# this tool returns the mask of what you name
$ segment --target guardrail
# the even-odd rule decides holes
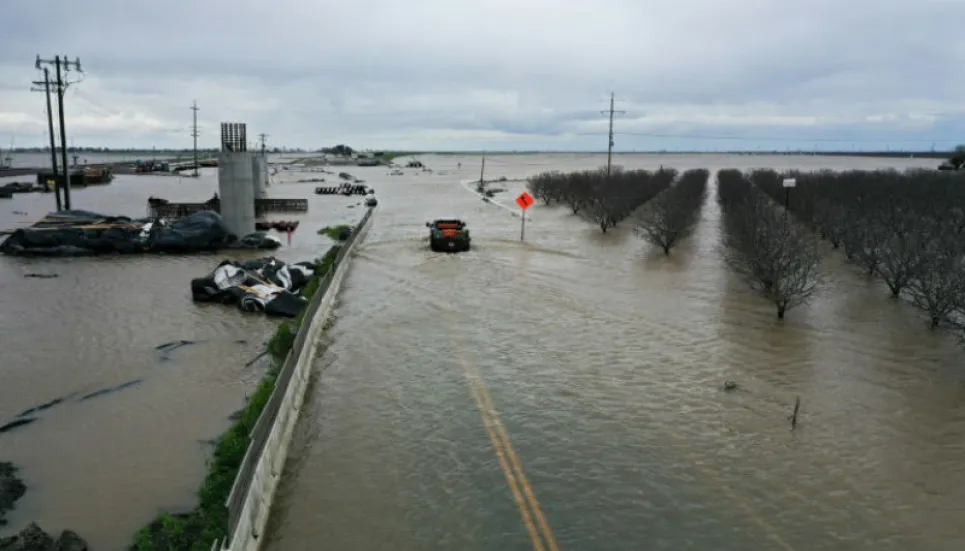
[[[507,211],[513,216],[518,217],[523,216],[520,209],[504,204],[477,191],[471,187],[480,181],[477,179],[469,179],[465,180],[461,180],[460,185],[469,192],[481,198],[491,204]],[[526,221],[532,221],[531,214],[526,213]],[[503,182],[495,182],[499,184]]]
[[[294,343],[277,376],[274,389],[252,431],[249,445],[226,503],[229,515],[227,536],[221,545],[221,549],[253,551],[258,549],[261,533],[267,522],[273,497],[283,470],[291,437],[307,387],[318,338],[345,273],[341,266],[358,241],[363,237],[374,209],[370,207],[361,219],[352,235],[342,245],[328,273],[323,277],[304,314],[302,323],[297,332]]]

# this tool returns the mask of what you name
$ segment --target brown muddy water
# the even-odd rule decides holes
[[[233,306],[193,304],[190,295],[189,279],[205,275],[231,253],[187,256],[137,256],[66,259],[0,258],[0,425],[27,409],[68,394],[74,397],[37,415],[39,421],[0,435],[0,459],[19,464],[29,490],[0,532],[0,538],[36,520],[47,530],[74,529],[99,550],[125,549],[136,529],[151,520],[158,509],[185,510],[193,506],[211,446],[205,442],[221,434],[265,370],[264,361],[245,368],[245,363],[257,356],[278,322],[259,315],[246,315]],[[145,216],[148,195],[184,201],[207,200],[217,188],[217,170],[206,169],[200,179],[153,175],[119,176],[111,185],[73,190],[73,207],[106,213]],[[268,192],[275,197],[310,197],[310,211],[305,216],[280,214],[277,219],[303,219],[290,247],[281,248],[276,255],[285,260],[309,260],[325,252],[331,241],[314,233],[326,224],[353,223],[363,214],[354,199],[313,195],[314,184],[286,183],[313,175],[282,173]],[[0,228],[18,227],[54,209],[53,195],[30,194],[0,201]],[[202,341],[171,352],[168,360],[154,348],[161,344],[183,339]],[[139,379],[141,384],[85,401],[76,401],[83,395]],[[53,279],[23,278],[25,273],[59,274]],[[374,174],[384,176],[384,170],[367,169]]]
[[[350,269],[301,420],[271,522],[267,549],[278,551],[324,548],[346,550],[701,550],[882,550],[959,551],[965,547],[965,355],[954,336],[930,332],[909,305],[898,302],[828,251],[821,295],[778,324],[771,307],[749,292],[723,268],[718,252],[718,211],[711,188],[696,235],[665,259],[624,227],[605,235],[561,209],[534,206],[525,244],[519,242],[519,219],[469,193],[456,180],[478,177],[479,158],[429,156],[426,165],[449,174],[399,176],[377,183],[381,205]],[[932,160],[700,155],[619,155],[615,161],[628,167],[849,168],[933,166]],[[597,168],[606,156],[525,155],[488,158],[487,177],[523,177],[546,169]],[[472,252],[451,256],[428,253],[422,223],[438,215],[467,218],[475,239]],[[799,426],[793,433],[786,418],[797,395],[803,403]],[[510,206],[522,182],[499,199]],[[740,383],[737,392],[722,391],[725,379]]]

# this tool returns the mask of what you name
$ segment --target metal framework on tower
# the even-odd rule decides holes
[[[234,151],[236,152],[247,151],[247,144],[246,123],[221,123],[221,137],[222,151]]]

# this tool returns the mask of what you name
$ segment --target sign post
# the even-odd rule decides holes
[[[789,208],[790,190],[796,186],[796,179],[792,178],[785,178],[782,184],[785,190],[785,219]]]
[[[516,203],[521,207],[521,235],[520,240],[524,242],[525,231],[526,210],[534,204],[534,200],[530,194],[525,191],[516,198]]]

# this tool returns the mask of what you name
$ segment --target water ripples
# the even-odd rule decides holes
[[[654,253],[625,226],[604,236],[563,211],[535,207],[525,244],[518,243],[518,222],[467,192],[455,176],[379,182],[380,211],[349,272],[338,306],[338,319],[303,416],[290,472],[283,483],[268,544],[269,550],[300,549],[309,541],[324,541],[338,549],[526,549],[530,546],[462,374],[469,365],[481,375],[561,549],[786,550],[958,549],[962,542],[965,449],[961,444],[965,405],[960,377],[951,367],[964,357],[953,337],[929,333],[906,305],[895,304],[829,252],[824,289],[811,305],[792,312],[784,324],[775,321],[773,308],[751,293],[720,262],[717,207],[710,196],[696,234],[667,257]],[[449,215],[467,217],[475,239],[472,253],[436,256],[424,250],[422,221]],[[643,156],[622,161],[655,166],[740,166],[741,158]],[[786,422],[796,395],[803,397],[802,423],[793,433]],[[461,158],[431,157],[426,164],[451,169]],[[792,158],[787,162],[854,163],[851,159]],[[537,171],[505,164],[508,177]],[[727,378],[740,382],[734,393],[720,389]],[[600,160],[584,159],[571,162],[583,169]]]

